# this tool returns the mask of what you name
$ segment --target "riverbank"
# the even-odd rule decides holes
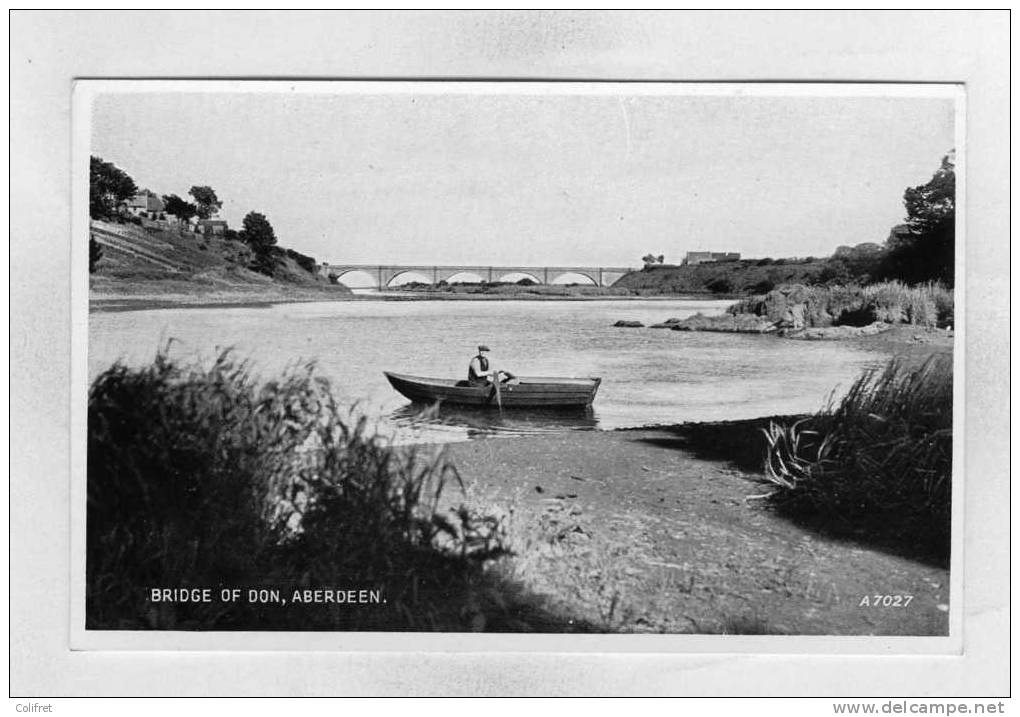
[[[555,301],[578,302],[603,301],[638,301],[659,302],[683,300],[714,300],[718,297],[693,296],[552,295],[536,294],[446,294],[423,292],[387,292],[351,293],[346,288],[333,285],[313,287],[275,288],[267,291],[262,288],[196,291],[192,285],[180,286],[166,282],[158,287],[148,285],[93,288],[90,292],[89,312],[106,312],[177,308],[246,307],[255,308],[287,303],[301,303],[327,301],[378,301],[401,302],[446,301],[527,301],[544,302]]]
[[[327,301],[350,301],[358,299],[346,289],[328,285],[309,287],[262,287],[196,290],[193,285],[183,282],[166,282],[157,287],[147,286],[119,286],[113,289],[104,287],[90,289],[89,312],[110,312],[189,308],[267,307],[276,304]]]
[[[755,429],[755,421],[736,424],[713,424],[714,432],[689,426],[610,432],[577,432],[526,438],[496,438],[453,445],[448,451],[466,483],[471,504],[498,507],[510,515],[511,548],[516,553],[499,568],[525,591],[545,598],[547,611],[615,631],[688,633],[848,635],[939,635],[948,632],[949,573],[946,569],[860,541],[837,540],[782,518],[763,505],[759,470],[710,436]],[[878,594],[911,596],[908,610],[861,606],[862,599]]]

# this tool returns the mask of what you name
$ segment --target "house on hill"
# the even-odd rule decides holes
[[[199,219],[195,225],[195,232],[205,236],[223,236],[226,232],[228,225],[225,220],[213,219]]]
[[[125,202],[126,211],[133,216],[138,216],[156,214],[164,212],[165,208],[163,201],[158,195],[146,189],[140,192]]]
[[[707,263],[739,260],[741,255],[737,252],[687,252],[681,265],[693,265]]]

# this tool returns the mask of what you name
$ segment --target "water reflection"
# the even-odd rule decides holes
[[[554,410],[546,409],[527,409],[517,408],[504,410],[460,407],[438,404],[427,406],[422,404],[408,403],[390,414],[389,419],[399,427],[415,429],[426,428],[442,428],[466,430],[468,438],[490,435],[526,435],[567,430],[595,430],[600,423],[593,407]]]

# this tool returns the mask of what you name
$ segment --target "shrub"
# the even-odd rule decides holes
[[[954,322],[954,298],[952,290],[937,282],[924,285],[924,290],[926,294],[931,300],[935,308],[937,326],[944,327],[952,326]]]
[[[767,293],[775,288],[774,282],[768,279],[765,279],[758,282],[748,289],[755,294],[763,294]]]
[[[732,281],[725,277],[718,277],[706,284],[706,288],[713,293],[731,293],[735,290]]]
[[[94,238],[90,233],[89,242],[89,272],[94,273],[100,260],[101,260],[103,253],[102,247]]]
[[[301,268],[310,273],[315,273],[317,268],[317,263],[314,257],[308,256],[289,248],[285,250],[286,255],[293,259]]]
[[[893,324],[907,322],[906,306],[909,300],[909,288],[898,282],[885,282],[880,284],[873,285],[865,288],[864,292],[866,303],[873,308],[877,320]]]
[[[952,355],[937,353],[918,368],[896,358],[883,368],[870,370],[857,380],[844,400],[815,416],[789,425],[772,423],[766,433],[765,480],[776,489],[770,496],[771,503],[787,514],[816,521],[836,533],[892,537],[940,559],[949,558],[952,447]]]
[[[260,385],[252,379],[248,367],[222,352],[210,368],[178,365],[161,351],[151,365],[137,370],[117,364],[100,374],[90,387],[88,403],[86,626],[105,629],[465,629],[464,600],[479,580],[481,562],[503,551],[504,530],[498,516],[478,514],[462,507],[444,512],[439,508],[445,487],[460,478],[441,452],[393,448],[372,435],[364,422],[343,417],[326,381],[307,366]],[[239,603],[153,603],[146,600],[148,588],[169,587],[243,587],[278,589],[287,597],[293,589],[328,587],[379,589],[386,604],[281,606]]]

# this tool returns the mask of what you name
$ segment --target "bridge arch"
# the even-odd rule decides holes
[[[467,270],[451,274],[443,279],[442,280],[448,283],[483,283],[487,279],[478,273],[473,271]],[[464,277],[472,277],[472,279],[467,279]]]
[[[361,269],[347,269],[349,270],[334,271],[331,275],[336,277],[336,281],[350,288],[364,288],[377,287],[377,279],[371,272]],[[367,279],[367,282],[361,278]]]
[[[379,288],[385,288],[400,284],[416,282],[426,284],[432,284],[432,278],[418,270],[411,269],[407,270],[398,270],[386,276],[383,285]],[[399,278],[407,278],[403,281],[398,284],[393,283]]]
[[[500,282],[516,282],[526,278],[531,279],[536,284],[543,284],[543,279],[532,272],[522,271],[510,271],[500,275],[496,280]]]
[[[555,276],[551,277],[550,283],[555,284],[562,283],[559,281],[565,277],[583,277],[592,283],[590,285],[599,286],[599,281],[597,277],[593,277],[590,273],[583,271],[573,271],[557,272]],[[580,283],[575,281],[562,282],[565,283]]]

